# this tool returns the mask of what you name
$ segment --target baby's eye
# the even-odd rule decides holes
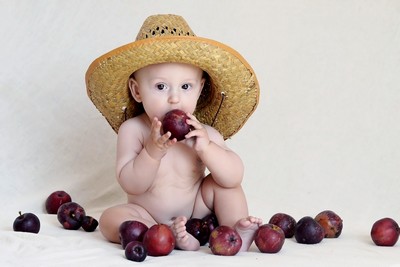
[[[165,90],[167,87],[165,84],[161,83],[160,84],[156,84],[156,88],[159,90]]]
[[[191,88],[191,85],[189,84],[183,84],[182,87],[182,89],[187,90]]]

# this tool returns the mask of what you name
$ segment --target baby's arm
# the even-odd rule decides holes
[[[121,126],[118,133],[117,152],[117,161],[116,166],[117,178],[123,190],[130,194],[140,194],[146,191],[152,184],[157,174],[161,159],[165,154],[168,148],[176,142],[176,140],[169,140],[170,133],[162,135],[160,133],[161,122],[154,118],[150,131],[150,138],[144,136],[146,125],[144,121],[139,119],[134,119],[124,122]]]
[[[194,147],[202,161],[206,166],[212,175],[215,182],[223,187],[229,188],[238,186],[242,181],[244,173],[244,167],[241,158],[234,152],[227,147],[221,134],[215,129],[206,125],[202,125],[193,115],[189,114],[190,120],[187,122],[195,129],[187,134],[186,138],[195,137]]]

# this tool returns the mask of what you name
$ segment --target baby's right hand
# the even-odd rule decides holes
[[[169,139],[171,135],[170,131],[162,135],[161,134],[161,125],[162,127],[161,121],[160,121],[155,117],[152,121],[152,122],[150,130],[150,137],[145,145],[145,148],[148,153],[153,159],[160,160],[166,153],[168,149],[168,148],[175,144],[177,141],[175,138],[171,140]]]

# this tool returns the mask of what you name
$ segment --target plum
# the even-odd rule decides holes
[[[167,225],[163,224],[155,224],[148,229],[145,234],[143,240],[143,244],[146,248],[149,256],[165,256],[171,253],[175,246],[175,238],[171,229]]]
[[[225,225],[220,225],[211,232],[209,240],[209,246],[211,250],[214,255],[231,256],[236,255],[239,251],[242,245],[242,240],[240,236],[237,231],[233,228]]]
[[[64,228],[68,230],[76,230],[80,228],[82,226],[83,220],[86,215],[84,208],[75,202],[69,202],[62,204],[59,208],[57,212],[57,218]]]
[[[208,226],[209,225],[204,224],[202,219],[196,218],[190,218],[186,223],[186,231],[198,240],[201,246],[205,245],[208,241],[210,233]]]
[[[38,217],[35,214],[31,213],[27,213],[21,214],[23,213],[19,212],[19,216],[14,220],[13,226],[13,230],[15,231],[24,232],[28,232],[37,234],[39,232],[40,228],[40,221]]]
[[[62,190],[58,190],[51,193],[47,198],[45,202],[45,207],[48,214],[57,214],[58,208],[63,204],[69,202],[71,202],[71,196],[66,192]]]
[[[171,134],[170,139],[176,138],[177,141],[181,141],[181,140],[185,139],[185,135],[190,131],[191,127],[185,122],[189,118],[184,111],[178,109],[174,109],[166,113],[162,121],[162,127],[163,133],[164,133],[170,132]]]
[[[132,241],[143,241],[144,235],[147,231],[148,230],[148,226],[143,223],[139,221],[133,220],[127,220],[122,223],[119,228],[119,238],[123,249],[125,249],[127,244]]]
[[[335,238],[339,237],[342,231],[343,226],[343,222],[340,216],[338,215],[334,212],[330,210],[325,210],[321,212],[315,217],[315,219],[324,229],[325,234],[324,237],[329,238]]]
[[[209,231],[210,234],[215,228],[219,226],[219,223],[217,218],[214,212],[210,214],[205,216],[202,220],[203,220],[203,224],[208,227]]]
[[[82,227],[83,230],[87,232],[94,232],[98,225],[99,224],[97,220],[91,216],[84,216],[81,227]]]
[[[132,241],[128,243],[125,248],[125,255],[127,259],[133,261],[137,262],[141,262],[144,261],[147,256],[147,250],[143,243],[139,241]]]
[[[325,233],[323,228],[316,220],[309,216],[305,216],[298,221],[295,228],[295,238],[298,243],[307,244],[316,244],[322,241],[324,237]]]
[[[285,234],[283,230],[278,226],[274,224],[265,224],[260,226],[257,230],[254,237],[254,240],[257,247],[262,253],[276,253],[280,251],[285,241]]]
[[[386,217],[379,220],[374,223],[372,227],[371,232],[370,234],[373,241],[377,246],[394,246],[398,240],[399,238],[400,231],[399,226],[396,221],[391,218]]]
[[[276,213],[270,218],[269,223],[272,224],[276,225],[282,229],[284,233],[286,238],[290,238],[294,236],[295,231],[296,221],[293,217],[287,214],[283,213]]]

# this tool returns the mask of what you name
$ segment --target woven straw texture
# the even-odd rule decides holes
[[[227,139],[237,132],[244,124],[255,109],[258,103],[259,93],[259,85],[253,70],[241,55],[231,48],[221,43],[206,38],[196,37],[184,20],[180,16],[170,15],[158,15],[147,18],[140,31],[136,41],[113,50],[97,59],[90,65],[86,75],[86,82],[88,95],[96,107],[105,117],[113,129],[117,132],[120,126],[125,120],[142,112],[131,96],[127,84],[129,76],[135,71],[148,65],[166,62],[176,62],[192,64],[197,66],[207,72],[210,78],[209,85],[204,88],[194,115],[203,123],[213,126]]]

